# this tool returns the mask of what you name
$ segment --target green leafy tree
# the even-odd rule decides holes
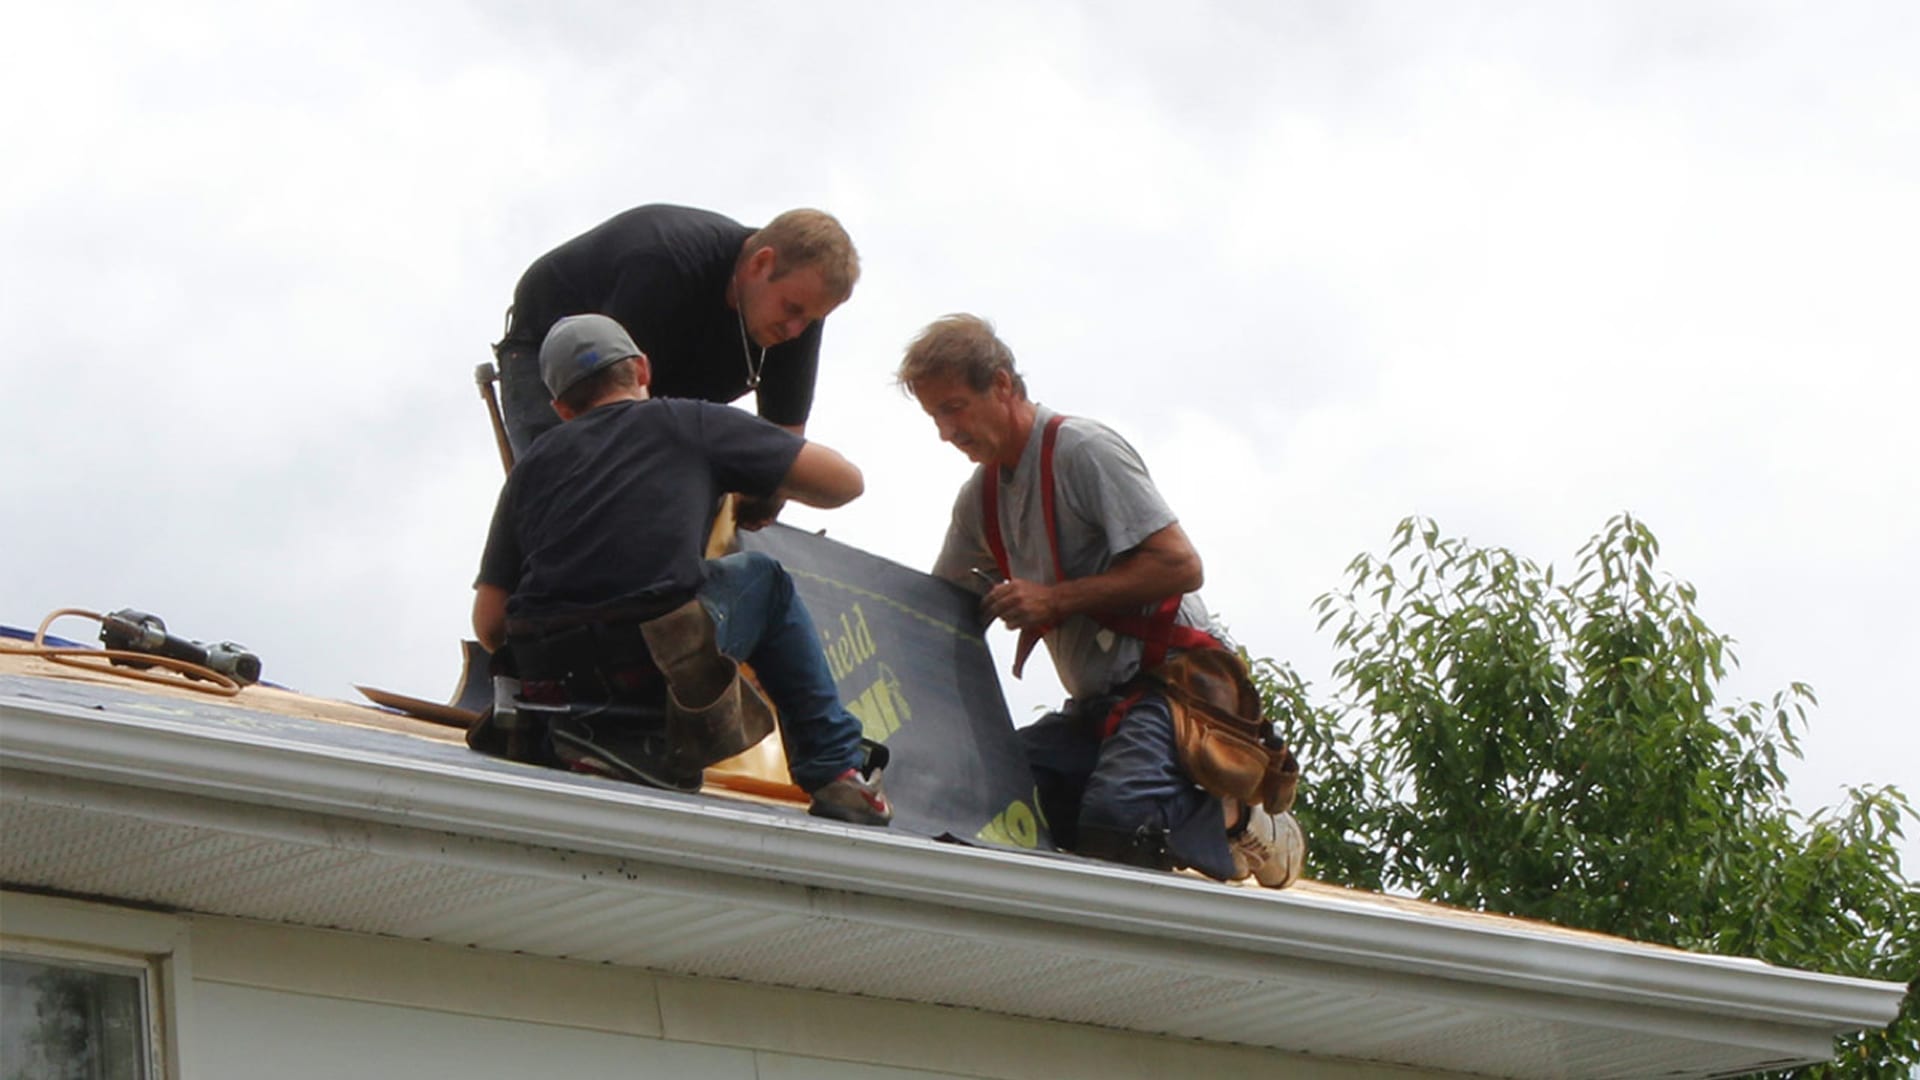
[[[1320,598],[1321,626],[1335,628],[1337,702],[1319,705],[1293,670],[1262,660],[1255,671],[1272,714],[1295,744],[1308,778],[1297,812],[1310,839],[1310,873],[1324,880],[1702,951],[1750,956],[1780,965],[1910,983],[1903,1011],[1890,1029],[1843,1041],[1834,1064],[1799,1071],[1808,1076],[1910,1076],[1920,1067],[1920,888],[1902,876],[1896,842],[1914,811],[1897,788],[1852,788],[1844,805],[1803,816],[1787,800],[1782,759],[1796,757],[1813,691],[1797,682],[1765,702],[1719,702],[1715,691],[1734,660],[1730,642],[1699,617],[1694,588],[1655,571],[1658,542],[1645,525],[1623,514],[1584,547],[1571,582],[1503,549],[1475,547],[1418,518],[1401,523],[1388,556],[1361,555],[1349,567],[1349,587]]]

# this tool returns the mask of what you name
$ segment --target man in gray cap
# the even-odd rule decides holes
[[[702,556],[710,515],[721,493],[797,500],[823,509],[843,505],[863,493],[862,473],[837,452],[739,410],[702,401],[649,397],[650,361],[616,322],[600,314],[560,318],[540,346],[540,370],[562,424],[539,439],[515,465],[500,492],[476,583],[473,623],[478,639],[492,651],[510,645],[516,659],[535,657],[544,670],[528,673],[574,700],[663,675],[675,705],[686,690],[686,672],[702,670],[701,652],[750,663],[776,707],[793,782],[812,795],[810,813],[862,824],[885,825],[892,813],[878,786],[877,767],[885,758],[864,746],[859,723],[841,704],[813,623],[782,566],[762,553],[741,553],[707,561]]]

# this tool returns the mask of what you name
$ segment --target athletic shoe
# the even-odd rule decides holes
[[[1277,889],[1287,887],[1303,875],[1306,844],[1301,830],[1290,812],[1271,814],[1259,805],[1248,805],[1242,828],[1228,835],[1235,871],[1234,880],[1242,880],[1251,875],[1263,886]]]
[[[862,778],[857,769],[849,768],[838,777],[814,792],[809,810],[810,815],[863,825],[886,826],[892,818],[891,807],[880,786],[880,777],[877,769],[870,781]]]

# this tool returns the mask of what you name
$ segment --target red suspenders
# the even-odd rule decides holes
[[[1224,648],[1219,641],[1204,631],[1175,623],[1182,596],[1177,594],[1161,600],[1150,616],[1134,612],[1089,614],[1091,618],[1106,629],[1142,640],[1145,646],[1141,662],[1143,671],[1159,666],[1169,648]],[[1040,468],[1042,507],[1056,581],[1064,580],[1058,535],[1053,461],[1057,432],[1066,417],[1057,413],[1048,420],[1042,434]],[[982,492],[984,525],[988,546],[1004,579],[1012,579],[1009,559],[999,523],[998,467],[990,463],[985,468]],[[1026,661],[1036,643],[1053,626],[1024,628],[1019,634],[1012,673],[1020,678]]]

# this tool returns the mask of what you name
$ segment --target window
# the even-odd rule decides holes
[[[12,950],[0,954],[0,1076],[7,1080],[149,1080],[154,1074],[153,1010],[149,1001],[150,967],[139,958],[63,955],[36,955]]]
[[[182,1041],[180,992],[191,981],[187,921],[177,916],[7,890],[0,892],[5,921],[0,921],[0,1080],[166,1080],[184,1075],[178,1053]]]

